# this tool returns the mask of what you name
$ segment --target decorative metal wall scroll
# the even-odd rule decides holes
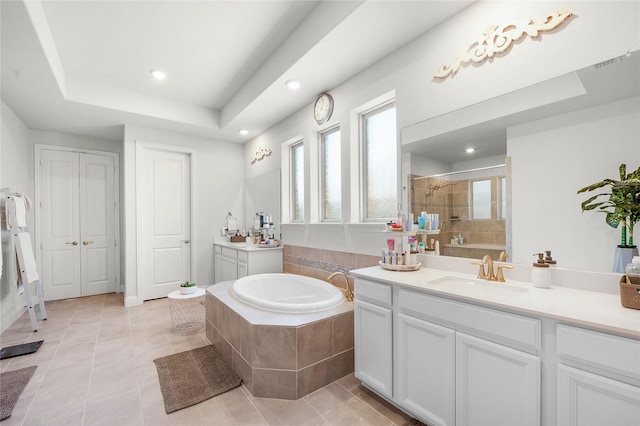
[[[271,149],[262,147],[263,148],[259,148],[257,152],[255,153],[251,159],[251,164],[255,163],[255,162],[263,159],[266,157],[270,156],[272,152]]]
[[[483,33],[483,37],[474,42],[464,51],[459,54],[450,64],[441,66],[433,75],[434,79],[446,79],[447,77],[455,75],[460,68],[467,65],[472,62],[478,64],[492,58],[497,54],[502,54],[509,50],[513,43],[520,40],[526,35],[532,38],[537,38],[541,32],[553,31],[574,14],[568,10],[552,12],[539,22],[535,22],[531,20],[511,23],[504,25],[490,25]]]

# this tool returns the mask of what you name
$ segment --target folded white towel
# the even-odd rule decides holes
[[[15,213],[16,223],[10,225],[22,228],[27,227],[27,204],[24,198],[20,195],[12,195],[11,198]]]
[[[39,280],[39,276],[37,270],[31,241],[30,234],[26,232],[17,233],[17,238],[15,239],[16,247],[16,251],[18,258],[21,271],[24,271],[22,277],[26,279],[26,284]]]

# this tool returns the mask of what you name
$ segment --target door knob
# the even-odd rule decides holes
[[[186,244],[187,244],[191,241],[187,239],[185,240],[180,240]]]
[[[76,241],[72,241],[74,242],[67,242],[64,244],[70,245],[74,245],[74,246],[78,245],[78,242]]]
[[[84,243],[82,244],[87,245],[95,242],[91,241],[88,241],[86,240],[82,242]]]

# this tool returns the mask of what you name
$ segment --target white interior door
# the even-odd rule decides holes
[[[80,235],[82,296],[100,294],[114,291],[116,280],[116,258],[115,221],[117,213],[114,192],[114,158],[102,155],[80,154]]]
[[[81,296],[80,259],[81,254],[79,216],[79,153],[51,150],[43,150],[41,156],[40,179],[40,220],[41,228],[40,233],[42,253],[42,280],[43,292],[46,300],[54,300]]]
[[[75,152],[53,149],[41,149],[39,176],[40,237],[42,258],[42,282],[45,299],[52,300],[115,292],[118,278],[117,245],[117,211],[116,170],[114,156]]]
[[[191,279],[191,187],[190,154],[144,147],[140,150],[141,172],[139,183],[140,192],[138,213],[139,241],[141,246],[138,278],[140,282],[142,300],[166,297],[169,293],[178,289],[180,283]]]

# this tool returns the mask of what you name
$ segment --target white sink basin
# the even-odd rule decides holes
[[[451,276],[448,276],[429,281],[426,283],[432,285],[439,290],[451,290],[461,294],[475,295],[485,295],[489,296],[504,295],[517,296],[528,292],[529,288],[514,285],[507,282],[503,283],[476,279],[468,279]]]

